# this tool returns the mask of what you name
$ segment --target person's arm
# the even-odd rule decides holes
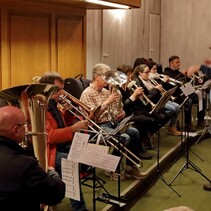
[[[203,63],[204,64],[198,65],[193,65],[189,66],[187,72],[187,76],[190,77],[195,73],[199,72],[197,71],[203,71],[201,72],[205,74],[207,79],[211,79],[211,66],[210,68],[211,63],[211,59],[205,59]]]
[[[30,195],[34,196],[37,201],[38,199],[40,203],[51,206],[61,202],[65,195],[65,185],[63,181],[59,178],[58,174],[52,172],[52,169],[48,174],[43,170],[39,167],[38,162],[33,158],[29,158],[31,159],[27,159],[25,163],[25,167],[23,176],[24,176],[23,180],[24,182],[23,186],[26,191]]]

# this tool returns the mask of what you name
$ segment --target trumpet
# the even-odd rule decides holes
[[[70,94],[65,96],[63,95],[62,95],[59,97],[61,102],[60,103],[68,104],[70,106],[79,114],[82,116],[77,115],[73,110],[67,110],[70,112],[80,120],[81,120],[81,116],[85,119],[90,123],[88,126],[94,133],[99,134],[101,131],[104,136],[104,139],[108,144],[112,146],[125,156],[128,159],[138,168],[142,166],[143,166],[143,164],[139,157],[136,156],[114,137],[104,130],[98,125],[88,116],[77,107],[72,104],[71,100],[74,99],[74,101],[73,102],[90,114],[92,112],[87,110],[87,106],[76,98],[72,97]],[[117,142],[117,146],[111,141],[109,140],[113,140],[116,144]]]
[[[154,86],[160,85],[159,84],[155,79],[151,78],[149,78],[149,79]],[[161,93],[162,94],[164,94],[166,91],[162,86]],[[171,96],[171,100],[174,101],[176,98],[177,97]]]
[[[203,77],[205,76],[197,76],[195,73],[194,75],[193,73],[192,78],[195,83],[195,77],[197,79],[199,84],[202,84],[203,82]]]
[[[179,86],[183,85],[183,82],[180,81],[170,77],[168,80],[170,81],[168,83],[174,86],[181,85]],[[163,74],[159,74],[160,80],[161,80],[165,82],[164,79],[165,75]]]
[[[141,101],[145,106],[149,104],[152,106],[153,109],[155,106],[155,105],[143,92],[142,96],[139,96],[139,100],[141,100]],[[134,92],[136,88],[137,90],[138,86],[134,80],[133,80],[129,82],[127,86],[132,92]]]

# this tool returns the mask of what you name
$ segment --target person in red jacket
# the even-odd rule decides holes
[[[46,117],[46,132],[48,133],[47,140],[47,149],[48,165],[54,167],[57,172],[61,175],[61,162],[62,158],[67,158],[73,137],[74,133],[80,129],[88,129],[88,121],[86,120],[74,121],[76,117],[68,118],[68,123],[65,117],[66,111],[60,109],[58,104],[59,96],[63,94],[64,82],[63,78],[56,72],[46,72],[40,79],[39,83],[47,83],[56,85],[59,89],[58,93],[53,94],[50,100],[49,100]],[[70,199],[73,211],[83,211],[87,210],[86,207],[82,192],[81,193],[81,201],[73,200],[75,199]]]

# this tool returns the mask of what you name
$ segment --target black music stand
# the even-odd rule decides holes
[[[190,140],[189,133],[189,128],[187,124],[185,122],[185,132],[186,148],[186,161],[185,163],[169,184],[170,187],[172,184],[179,175],[181,173],[186,169],[191,169],[199,173],[200,174],[207,180],[211,183],[211,180],[203,174],[199,168],[189,159],[189,153],[190,149],[189,138]]]
[[[117,170],[118,175],[119,173],[118,180],[118,196],[114,196],[109,193],[104,186],[104,183],[101,179],[100,181],[96,175],[96,170],[97,169],[93,168],[93,178],[92,176],[93,182],[93,211],[97,210],[96,209],[96,201],[100,201],[105,203],[120,207],[125,206],[127,203],[127,199],[120,195],[120,186],[121,188],[120,181],[120,165],[118,165]],[[102,143],[102,142],[106,143],[106,140],[114,138],[120,139],[120,135],[117,135],[123,133],[132,123],[130,120],[132,116],[131,114],[131,116],[124,118],[118,125],[114,130],[109,133],[108,133],[102,129],[98,132],[96,132],[97,135],[99,137],[97,141],[98,143]],[[95,192],[96,192],[96,188],[98,188],[100,187],[106,192],[96,197]],[[125,147],[120,141],[117,144],[118,150],[119,148],[122,153]],[[94,136],[95,138],[96,136],[96,135]],[[98,186],[95,185],[98,184]]]
[[[157,136],[157,168],[158,178],[164,183],[174,192],[180,197],[181,197],[165,180],[162,174],[161,175],[160,166],[160,160],[159,162],[160,156],[160,129],[158,129],[157,134],[158,138]],[[163,108],[165,105],[170,99],[172,95],[175,91],[177,87],[175,87],[165,92],[162,96],[159,101],[156,105],[151,112],[152,113],[156,112]]]
[[[201,88],[202,91],[205,92],[205,96],[206,100],[205,98],[206,106],[206,115],[208,118],[209,114],[209,105],[208,90],[210,90],[211,86],[211,79],[207,81],[206,81]],[[206,134],[207,133],[211,133],[211,129],[208,123],[208,119],[207,117],[205,126],[201,133],[200,137],[198,139],[195,144],[198,144],[199,141],[203,140],[203,139]]]

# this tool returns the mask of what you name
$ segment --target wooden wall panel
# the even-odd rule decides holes
[[[11,54],[9,59],[11,68],[10,67],[11,73],[11,86],[19,85],[28,83],[32,83],[31,82],[32,77],[39,75],[41,75],[46,71],[50,69],[50,28],[49,24],[50,22],[48,16],[44,17],[35,17],[25,16],[11,15],[10,18],[10,46]]]
[[[4,1],[2,4],[0,0],[0,31],[1,29],[0,38],[0,89],[4,89],[15,86],[31,83],[34,76],[40,76],[47,71],[58,71],[64,78],[73,77],[81,73],[86,77],[86,59],[85,24],[86,13],[85,9],[74,8],[61,6],[50,5],[33,2],[18,2]]]
[[[59,18],[58,21],[58,38],[57,42],[58,46],[58,56],[57,54],[58,62],[58,72],[65,77],[74,77],[79,74],[82,73],[80,74],[86,75],[84,66],[85,62],[84,45],[85,45],[84,41],[83,34],[84,23],[82,18],[78,18],[70,17],[68,18]]]

